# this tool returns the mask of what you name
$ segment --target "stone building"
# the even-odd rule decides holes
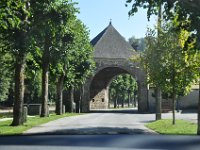
[[[148,89],[146,81],[146,74],[142,67],[129,59],[139,54],[139,53],[134,50],[131,46],[120,34],[113,26],[111,23],[107,27],[92,40],[91,43],[94,47],[94,59],[96,64],[96,68],[94,74],[88,78],[82,88],[81,93],[82,96],[78,96],[81,94],[75,94],[75,102],[79,105],[82,112],[87,112],[91,110],[106,109],[108,108],[109,98],[108,93],[109,85],[113,78],[121,74],[128,73],[136,79],[138,86],[138,112],[142,113],[151,112],[155,112],[155,99],[156,98],[152,97],[153,89]],[[180,109],[197,108],[198,98],[198,86],[193,86],[191,93],[184,97],[180,97],[178,105]],[[164,111],[169,111],[171,108],[171,101],[163,99],[162,106]]]
[[[138,111],[143,113],[148,111],[148,94],[146,82],[146,77],[145,73],[138,64],[134,63],[129,59],[138,54],[113,26],[110,21],[110,24],[91,41],[91,43],[94,47],[94,59],[96,63],[96,68],[95,72],[92,76],[88,78],[83,88],[82,107],[82,112],[87,112],[93,109],[108,109],[108,92],[109,84],[114,77],[121,74],[126,73],[130,74],[137,80],[138,86]]]

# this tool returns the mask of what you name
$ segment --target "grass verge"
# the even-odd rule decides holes
[[[81,114],[69,113],[65,113],[67,114],[60,115],[50,114],[50,116],[49,117],[41,118],[38,116],[33,117],[29,117],[26,123],[23,124],[25,125],[17,126],[10,126],[10,125],[12,121],[13,120],[4,121],[0,122],[0,135],[16,135],[21,134],[25,131],[35,126],[49,122],[60,118],[79,115]]]
[[[192,123],[188,121],[182,120],[176,120],[176,124],[174,125],[172,125],[172,121],[171,119],[167,119],[165,120],[161,120],[149,123],[145,125],[147,127],[157,132],[158,133],[162,134],[175,135],[196,135],[197,129],[197,125],[196,123]]]

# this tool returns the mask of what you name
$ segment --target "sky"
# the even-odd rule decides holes
[[[151,17],[151,20],[148,22],[145,10],[141,9],[133,16],[129,17],[128,14],[129,9],[130,11],[130,4],[129,7],[125,7],[125,1],[127,0],[74,0],[74,1],[79,3],[76,7],[80,8],[80,14],[78,14],[78,18],[87,26],[90,32],[90,38],[91,40],[96,36],[104,29],[109,25],[110,20],[112,20],[112,24],[127,41],[130,37],[134,36],[137,38],[145,37],[145,32],[146,34],[147,27],[152,27],[155,25],[156,21],[156,17]]]

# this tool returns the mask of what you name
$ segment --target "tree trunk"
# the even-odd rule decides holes
[[[124,97],[120,97],[122,98],[121,101],[121,107],[124,108]]]
[[[70,112],[73,113],[74,112],[73,108],[74,100],[74,89],[73,85],[70,89]]]
[[[117,106],[117,94],[114,99],[114,108],[118,107]]]
[[[117,98],[115,98],[114,101],[114,108],[117,108]]]
[[[128,93],[128,107],[130,107],[130,93]]]
[[[136,106],[136,94],[134,92],[134,97],[133,104],[135,108]]]
[[[24,78],[25,62],[25,55],[23,54],[19,55],[16,59],[15,72],[15,95],[13,111],[13,120],[11,125],[14,126],[22,125],[23,123],[23,111],[24,95]]]
[[[134,101],[133,102],[133,97],[134,96],[130,95],[130,99],[131,107],[135,106],[134,105],[133,103]]]
[[[11,125],[14,126],[22,125],[24,123],[23,114],[24,95],[24,76],[26,60],[26,50],[25,43],[26,33],[22,31],[18,33],[18,37],[20,40],[18,44],[19,44],[19,47],[16,48],[19,49],[19,53],[16,55],[15,70],[15,90],[14,95],[15,95],[14,99],[13,116],[13,120]]]
[[[107,91],[108,91],[108,109],[110,109],[111,101],[112,101],[111,98],[111,93],[109,91],[109,87]]]
[[[46,36],[45,41],[44,51],[42,59],[42,102],[41,117],[47,117],[49,115],[48,110],[48,75],[50,60],[50,54],[49,50],[50,44],[49,38],[50,37]]]
[[[175,57],[175,53],[173,53],[173,61],[172,76],[172,86],[173,84],[172,93],[172,118],[173,116],[172,124],[175,125],[175,117],[176,103],[176,84],[175,79],[176,75],[175,68],[175,61],[174,63]]]
[[[70,112],[71,108],[70,107],[70,88],[68,89],[63,91],[63,103],[65,106],[65,113],[68,112]]]
[[[176,94],[177,93],[173,92],[172,103],[172,118],[173,116],[172,124],[175,125],[175,118],[176,120],[175,116],[176,104]]]
[[[160,120],[162,118],[161,115],[161,111],[162,97],[161,91],[160,87],[156,87],[156,120]],[[160,5],[158,9],[158,19],[157,23],[158,29],[157,33],[158,31],[157,35],[158,33],[158,41],[159,39],[161,26],[162,14],[162,6],[160,2]]]
[[[43,66],[42,71],[42,106],[41,113],[41,117],[47,117],[48,115],[48,75],[49,65],[47,64]]]
[[[116,98],[117,108],[119,108],[119,98],[118,94]]]
[[[156,120],[158,120],[162,119],[161,114],[161,110],[162,112],[161,108],[162,98],[161,91],[160,87],[156,87]],[[162,14],[162,7],[161,2],[158,8],[158,22],[157,20],[158,32],[157,30],[158,37],[157,37],[159,41],[159,39],[161,26]]]
[[[200,135],[200,78],[199,81],[199,94],[198,107],[198,124],[197,135]]]
[[[162,105],[161,107],[162,103],[162,93],[160,88],[158,87],[157,86],[155,90],[156,96],[156,120],[161,120],[162,118],[161,113],[162,115]]]
[[[57,93],[56,108],[56,114],[58,115],[62,115],[63,111],[62,109],[63,107],[63,89],[64,75],[62,75],[58,78],[57,85]]]
[[[85,86],[81,85],[80,92],[81,94],[80,95],[79,108],[79,113],[82,112],[82,102],[83,104],[82,100],[83,102],[84,91],[84,87]]]

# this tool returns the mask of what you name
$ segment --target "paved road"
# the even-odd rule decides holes
[[[144,149],[148,150],[152,149],[187,150],[200,150],[200,136],[181,136],[159,135],[152,132],[143,126],[146,122],[153,121],[155,116],[154,114],[136,114],[132,111],[120,111],[117,113],[108,112],[98,113],[92,113],[84,115],[72,117],[64,118],[33,128],[27,131],[26,134],[33,133],[48,134],[46,135],[37,135],[15,136],[8,136],[0,137],[0,150],[42,150],[46,149],[51,150],[127,150]],[[197,114],[176,114],[177,118],[184,119],[196,122]],[[163,114],[163,118],[171,118],[171,114]],[[58,135],[60,134],[71,134],[69,135]],[[73,134],[83,134],[81,135],[71,135]]]
[[[146,122],[153,121],[156,115],[152,114],[137,114],[132,110],[124,110],[116,112],[108,111],[107,111],[99,113],[91,113],[83,115],[71,117],[68,117],[56,120],[33,128],[25,132],[24,134],[156,134],[156,133],[148,129],[144,126]],[[194,114],[176,114],[177,118],[182,119],[190,120],[195,122],[198,115]],[[163,118],[171,118],[171,114],[165,114],[164,113]]]

